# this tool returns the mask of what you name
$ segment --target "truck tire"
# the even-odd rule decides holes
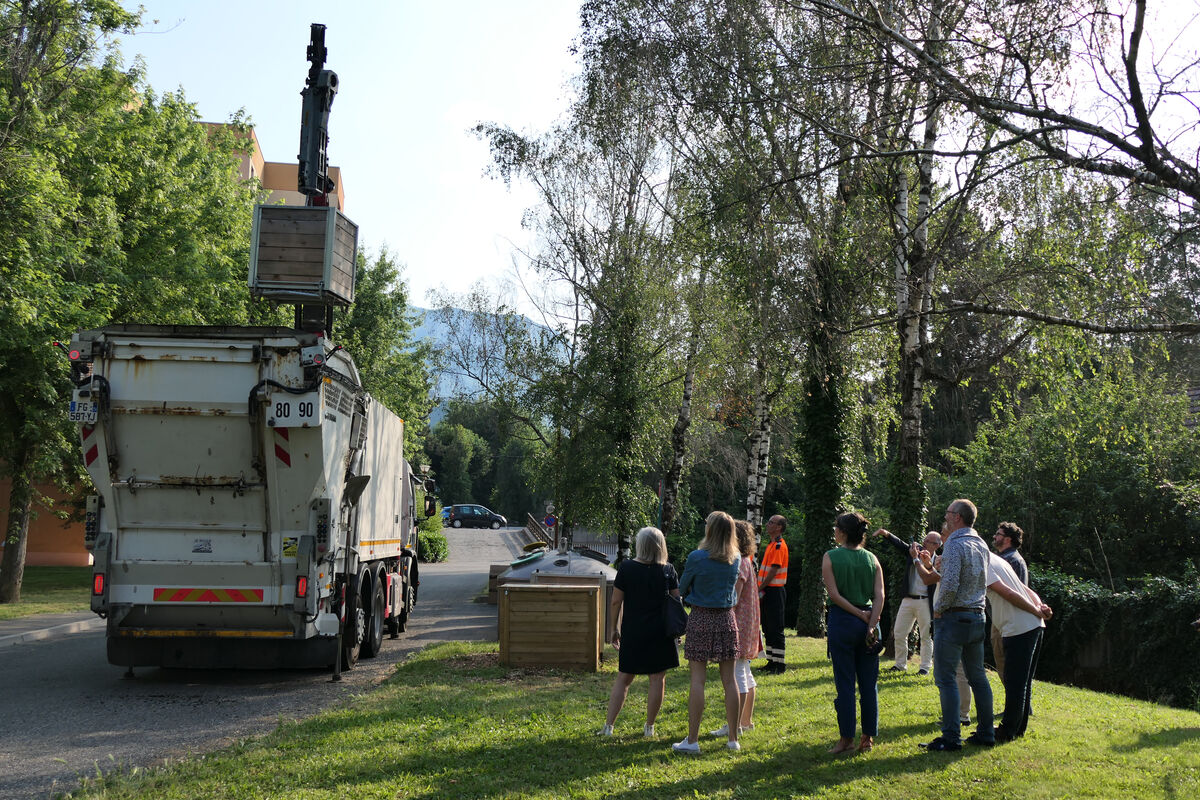
[[[345,618],[343,623],[341,656],[343,670],[349,670],[356,664],[360,656],[362,643],[366,629],[366,613],[363,607],[363,600],[361,593],[362,579],[367,577],[365,572],[351,581],[346,588],[346,599]]]
[[[361,649],[361,658],[373,658],[379,653],[382,647],[384,626],[385,601],[382,577],[382,572],[370,581],[371,586],[369,612],[366,619],[365,628]]]
[[[385,622],[386,630],[390,638],[398,638],[400,632],[403,630],[400,621],[400,614],[403,609],[391,609],[391,613],[386,617]],[[388,573],[394,583],[402,581],[402,577],[401,573]],[[403,584],[402,585],[402,591],[405,591]]]
[[[404,605],[398,619],[398,632],[404,632],[407,628],[408,622],[411,614],[411,610],[416,601],[416,593],[411,579],[404,580]]]

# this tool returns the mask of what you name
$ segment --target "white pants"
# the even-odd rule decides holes
[[[920,668],[928,671],[932,669],[933,661],[933,647],[930,609],[928,600],[905,597],[902,601],[895,617],[893,633],[895,646],[895,665],[901,669],[906,669],[909,656],[908,638],[914,624],[918,624],[920,640]]]
[[[734,674],[739,694],[747,694],[751,688],[755,688],[757,684],[751,672],[750,660],[746,659],[736,659],[734,666]]]

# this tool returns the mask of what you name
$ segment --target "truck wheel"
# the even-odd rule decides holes
[[[460,519],[456,519],[452,521],[452,526],[455,528],[461,528],[462,526],[462,522]]]
[[[350,670],[357,662],[360,655],[362,642],[366,631],[366,614],[362,607],[362,596],[357,590],[357,586],[361,585],[358,581],[354,581],[353,591],[347,591],[346,598],[345,618],[342,633],[342,670]]]
[[[367,617],[362,645],[361,656],[365,658],[373,658],[380,652],[383,640],[385,601],[382,579],[377,578],[371,581],[373,588],[371,593],[370,612]]]
[[[414,587],[410,579],[404,582],[404,607],[399,616],[398,623],[398,628],[399,632],[405,631],[409,620],[412,608],[416,600]]]

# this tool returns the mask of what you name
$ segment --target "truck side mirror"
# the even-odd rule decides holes
[[[426,495],[424,498],[424,514],[426,518],[433,517],[437,512],[437,507],[436,498]]]

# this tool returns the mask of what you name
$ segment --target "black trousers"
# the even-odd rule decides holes
[[[766,587],[760,601],[761,621],[768,664],[771,667],[784,668],[785,659],[784,614],[786,592],[784,587]]]
[[[1005,739],[1019,737],[1025,734],[1031,707],[1031,686],[1038,659],[1044,629],[1040,627],[1023,634],[1003,638],[1005,669],[1003,681],[1005,692],[1004,718],[999,729],[999,735]]]

